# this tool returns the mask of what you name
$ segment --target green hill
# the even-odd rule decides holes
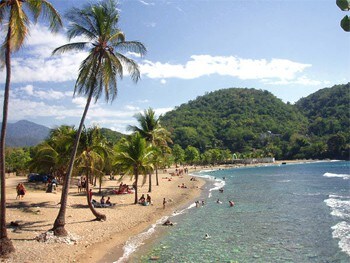
[[[215,91],[207,94],[187,103],[182,105],[174,110],[165,114],[161,120],[163,125],[171,131],[173,141],[184,148],[190,145],[197,147],[203,152],[209,148],[227,148],[234,152],[248,152],[263,148],[271,141],[289,140],[290,136],[294,133],[299,133],[304,134],[307,130],[307,118],[300,113],[293,105],[286,104],[269,92],[260,90],[243,88],[231,88]]]
[[[343,85],[337,85],[330,88],[324,88],[312,94],[305,98],[300,99],[296,104],[296,106],[304,115],[308,117],[310,124],[309,129],[309,133],[319,136],[331,135],[340,132],[346,132],[349,136],[350,122],[350,83]]]

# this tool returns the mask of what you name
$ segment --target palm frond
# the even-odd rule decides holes
[[[21,48],[28,33],[28,30],[29,20],[27,16],[23,11],[20,4],[16,1],[11,7],[9,23],[9,28],[10,26],[11,32],[10,39],[6,39],[5,41],[10,41],[10,46],[11,52],[17,51]]]
[[[147,51],[146,47],[140,42],[138,41],[122,41],[124,42],[119,42],[114,44],[113,46],[118,50],[123,51],[129,51],[134,52],[138,54],[142,57],[146,55]]]
[[[138,81],[140,78],[140,73],[139,68],[137,64],[134,60],[130,59],[123,55],[119,53],[116,53],[114,54],[117,59],[120,60],[121,64],[125,65],[126,66],[131,78],[134,82],[138,82]]]
[[[55,49],[54,50],[52,53],[52,55],[65,53],[66,52],[73,51],[77,51],[86,49],[86,47],[91,43],[87,42],[75,42],[77,43],[72,43],[66,44],[62,46]]]

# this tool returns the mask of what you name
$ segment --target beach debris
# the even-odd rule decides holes
[[[58,243],[64,243],[69,245],[73,245],[78,243],[79,237],[72,234],[68,234],[68,236],[63,237],[55,236],[53,232],[54,231],[49,231],[42,233],[35,238],[38,242],[49,243],[47,244]]]
[[[155,261],[160,259],[160,257],[158,256],[152,256],[151,255],[150,260],[154,260]]]

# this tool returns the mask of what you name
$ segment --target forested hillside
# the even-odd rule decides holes
[[[331,88],[322,89],[312,94],[305,98],[300,99],[296,104],[296,107],[308,117],[309,121],[308,134],[310,138],[319,143],[325,143],[327,148],[327,157],[334,158],[349,159],[350,127],[350,83],[343,85],[336,85]]]
[[[308,106],[313,100],[310,96],[297,103],[298,106],[283,102],[267,91],[243,88],[233,88],[220,90],[209,93],[179,107],[161,117],[162,125],[171,130],[173,142],[184,148],[190,145],[196,147],[202,152],[213,148],[228,149],[232,152],[253,156],[273,156],[277,158],[316,158],[335,157],[329,151],[328,138],[320,138],[315,132],[310,136],[310,131],[317,128],[314,124],[318,114],[322,114],[323,121],[338,124],[336,129],[325,131],[328,135],[336,133],[345,126],[349,129],[345,122],[350,120],[345,111],[349,115],[348,85],[340,85],[329,89],[323,89],[319,98],[320,102],[314,102],[313,106]],[[341,148],[343,149],[342,157],[346,156],[345,145],[349,143],[349,138]],[[322,101],[324,96],[332,99],[330,103]],[[323,94],[324,90],[328,93]]]

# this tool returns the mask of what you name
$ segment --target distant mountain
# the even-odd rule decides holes
[[[7,123],[6,142],[6,146],[11,147],[19,147],[32,146],[36,145],[42,141],[46,139],[49,134],[50,130],[48,127],[24,120],[22,120],[15,123]]]

